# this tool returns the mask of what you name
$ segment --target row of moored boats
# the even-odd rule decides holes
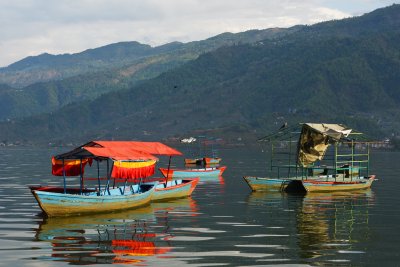
[[[184,163],[201,164],[205,167],[185,168],[181,169],[171,168],[171,157],[182,156],[181,152],[160,142],[116,141],[92,141],[70,151],[52,157],[52,175],[63,177],[63,186],[47,186],[35,185],[30,188],[40,207],[47,216],[62,216],[115,211],[137,208],[153,201],[163,201],[190,196],[195,189],[200,179],[208,177],[220,177],[227,167],[217,165],[222,159],[217,157],[192,159],[193,163],[186,159]],[[361,190],[370,188],[376,176],[369,174],[370,141],[365,139],[362,134],[339,124],[305,123],[295,127],[284,126],[279,131],[258,140],[263,145],[268,145],[264,149],[270,151],[269,162],[271,175],[267,177],[245,176],[244,179],[253,191],[280,192],[323,192]],[[164,177],[154,177],[160,155],[169,157],[168,168],[158,168]],[[75,186],[66,185],[70,176],[79,177],[79,185]],[[84,184],[94,179],[96,186],[89,188]]]

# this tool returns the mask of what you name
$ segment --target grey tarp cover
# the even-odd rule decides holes
[[[304,167],[310,166],[314,162],[323,158],[328,147],[332,142],[337,142],[341,138],[350,134],[351,130],[341,125],[337,124],[306,123],[303,125],[301,133],[298,144],[298,164]]]

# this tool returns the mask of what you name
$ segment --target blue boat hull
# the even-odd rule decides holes
[[[296,181],[296,179],[289,179],[291,178],[283,179],[271,178],[259,177],[247,176],[243,178],[245,179],[245,180],[249,186],[253,191],[267,191],[282,192],[286,190],[290,184],[294,181]]]
[[[171,169],[159,168],[159,169],[164,176],[164,177],[173,178],[180,178],[209,177],[220,177],[227,167],[223,166],[222,167],[212,168],[187,169]]]
[[[64,216],[82,214],[105,212],[110,212],[135,208],[148,204],[149,204],[154,193],[155,189],[154,185],[147,186],[140,188],[144,191],[138,192],[132,192],[131,187],[127,187],[124,192],[118,188],[107,191],[103,191],[99,196],[97,192],[87,192],[83,194],[76,194],[57,192],[53,192],[56,190],[46,190],[46,188],[33,188],[32,192],[38,202],[40,207],[49,217],[58,216]]]
[[[157,185],[155,191],[155,192],[152,197],[152,201],[159,201],[169,199],[187,197],[191,195],[195,188],[199,180],[198,178],[192,178],[194,179],[176,180],[170,181],[166,183],[166,185],[163,183]]]

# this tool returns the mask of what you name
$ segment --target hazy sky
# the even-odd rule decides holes
[[[4,67],[25,57],[32,55],[38,55],[45,52],[53,54],[74,53],[112,43],[123,41],[137,41],[155,46],[174,41],[186,42],[205,39],[223,32],[239,32],[252,29],[264,29],[272,27],[288,27],[298,24],[313,24],[317,22],[348,17],[363,14],[378,8],[400,2],[400,0],[246,0],[64,0],[0,0],[0,67]]]

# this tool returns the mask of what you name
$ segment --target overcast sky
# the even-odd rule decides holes
[[[45,52],[53,54],[74,53],[88,49],[123,41],[137,41],[155,46],[174,41],[186,42],[205,39],[223,32],[238,32],[254,29],[264,29],[274,27],[288,27],[298,24],[312,24],[323,21],[361,15],[379,8],[400,2],[400,0],[251,0],[12,0],[0,0],[0,67],[6,66],[28,56],[38,55]]]

